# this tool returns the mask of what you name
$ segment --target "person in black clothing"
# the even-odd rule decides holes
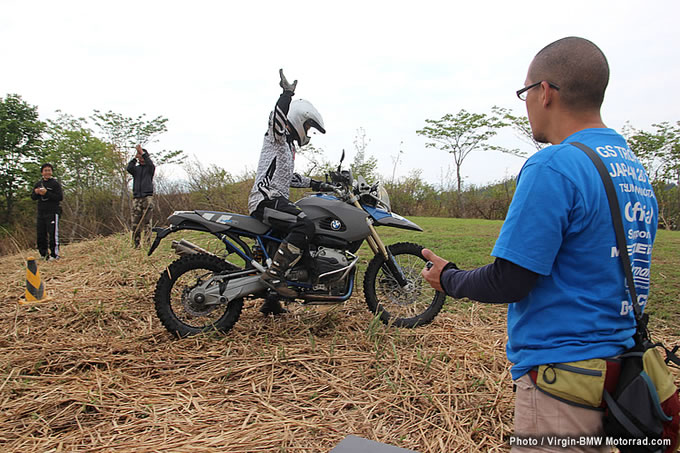
[[[37,210],[37,245],[41,257],[47,260],[52,260],[59,259],[59,247],[58,228],[59,218],[61,211],[60,203],[63,199],[63,193],[61,185],[53,176],[53,168],[51,164],[46,163],[41,166],[41,173],[42,177],[34,186],[31,194],[31,198],[38,201]]]
[[[132,227],[133,231],[132,235],[135,248],[139,248],[141,235],[143,229],[149,229],[153,210],[153,194],[154,192],[153,179],[155,171],[155,166],[150,157],[148,152],[138,144],[136,148],[137,153],[135,157],[131,159],[127,166],[127,170],[133,177],[133,194]]]

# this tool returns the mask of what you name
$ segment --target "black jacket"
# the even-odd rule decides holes
[[[127,170],[133,177],[133,198],[139,198],[153,195],[154,191],[153,182],[153,178],[155,171],[155,166],[149,156],[148,151],[144,150],[142,157],[144,158],[145,164],[143,165],[139,165],[136,158],[131,159],[127,166]]]
[[[63,193],[61,185],[58,180],[53,177],[45,181],[42,177],[34,186],[33,189],[43,187],[47,189],[47,191],[45,195],[36,194],[34,189],[31,193],[31,198],[38,201],[38,214],[61,214],[61,210],[60,203],[63,199]]]

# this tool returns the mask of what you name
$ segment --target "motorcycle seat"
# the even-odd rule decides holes
[[[256,234],[263,234],[270,230],[270,227],[266,225],[259,220],[253,217],[245,215],[227,212],[210,211],[202,210],[193,211],[200,216],[201,222],[209,226],[211,231],[215,231],[215,224],[221,225],[221,229],[226,230],[234,228]]]

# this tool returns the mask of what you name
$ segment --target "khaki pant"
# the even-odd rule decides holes
[[[560,401],[544,393],[537,389],[527,373],[515,382],[516,386],[515,421],[515,436],[538,439],[538,446],[521,446],[513,445],[511,453],[534,452],[611,452],[611,447],[589,447],[572,444],[582,437],[601,437],[604,441],[602,422],[604,412],[575,406]],[[553,445],[549,445],[548,438],[552,441]]]
[[[148,235],[151,229],[151,222],[154,204],[153,201],[153,196],[146,196],[148,197],[137,198],[133,198],[132,217],[132,224],[131,226],[133,231],[132,235],[135,247],[139,247],[142,232]]]

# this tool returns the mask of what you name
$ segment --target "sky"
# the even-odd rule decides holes
[[[146,147],[152,154],[155,149],[181,150],[203,165],[218,165],[236,176],[256,168],[268,117],[280,93],[278,69],[283,68],[289,80],[298,79],[296,97],[311,101],[323,116],[327,133],[312,135],[311,143],[325,152],[326,160],[337,162],[344,148],[350,162],[355,153],[354,141],[361,127],[368,142],[365,153],[378,159],[378,171],[387,179],[405,176],[418,169],[424,181],[434,184],[451,183],[452,155],[425,146],[426,140],[415,133],[430,120],[461,111],[488,113],[495,104],[525,116],[525,106],[514,94],[523,87],[527,69],[534,55],[547,44],[566,36],[581,36],[597,43],[609,60],[611,77],[602,112],[605,124],[619,131],[627,121],[638,129],[650,129],[653,123],[680,121],[680,1],[572,1],[568,2],[476,1],[285,1],[167,1],[121,0],[114,2],[1,0],[0,37],[0,96],[15,92],[31,105],[37,105],[42,119],[55,118],[57,109],[78,117],[88,117],[95,109],[130,116],[167,117],[168,132]],[[471,153],[461,170],[467,184],[482,185],[516,175],[525,160],[497,152]],[[532,152],[532,148],[507,129],[491,140],[493,144]],[[181,169],[170,169],[165,174],[181,179]],[[296,165],[304,169],[306,159],[299,157]]]

